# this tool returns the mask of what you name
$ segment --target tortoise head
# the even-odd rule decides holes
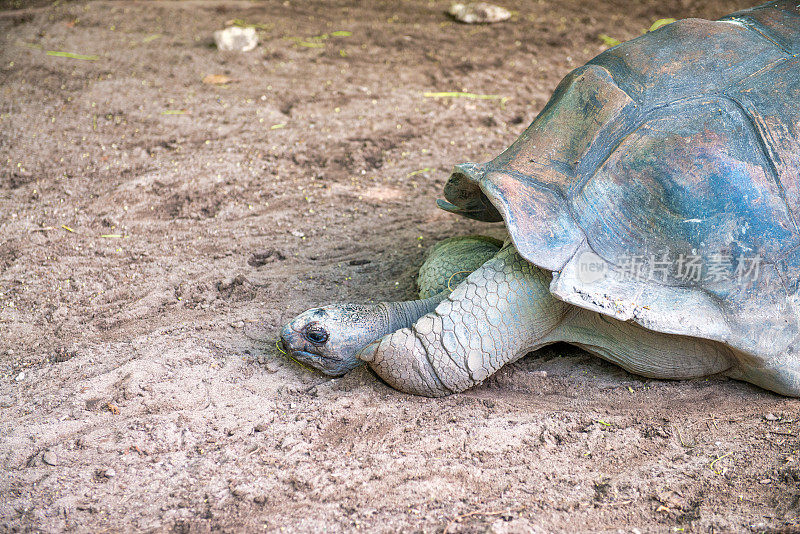
[[[280,335],[283,348],[290,357],[301,363],[312,367],[329,376],[340,376],[364,363],[356,357],[356,353],[362,348],[383,335],[382,325],[385,321],[377,305],[343,304],[345,305],[333,305],[307,310],[290,321],[282,330]]]

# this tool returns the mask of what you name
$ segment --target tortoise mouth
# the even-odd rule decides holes
[[[289,353],[292,357],[297,358],[302,360],[312,360],[319,359],[323,361],[338,362],[342,361],[338,358],[327,356],[302,350],[294,350]]]
[[[323,355],[302,350],[293,350],[288,353],[291,358],[297,362],[305,366],[309,366],[316,370],[321,372],[326,375],[331,376],[339,376],[345,372],[340,370],[343,360],[339,358]]]

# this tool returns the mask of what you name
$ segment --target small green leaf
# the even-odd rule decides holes
[[[335,37],[347,37],[352,36],[352,32],[348,31],[335,31],[330,33],[330,36]]]
[[[96,55],[85,55],[66,52],[56,51],[47,51],[46,54],[50,56],[63,57],[67,58],[83,60],[94,61],[98,60],[100,57]]]
[[[610,47],[616,46],[622,43],[618,40],[605,34],[601,34],[597,37],[604,42],[603,43]]]
[[[413,171],[407,174],[406,177],[411,177],[420,174],[432,171],[435,169],[428,167]]]
[[[672,18],[662,18],[664,19],[659,19],[654,22],[651,26],[648,31],[654,31],[659,28],[666,25],[676,22],[676,19]]]

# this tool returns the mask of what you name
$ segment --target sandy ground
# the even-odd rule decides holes
[[[535,532],[584,531],[627,532],[794,532],[800,529],[800,403],[725,378],[677,382],[641,379],[566,345],[546,349],[509,366],[479,388],[441,400],[418,398],[393,391],[365,368],[333,381],[290,362],[274,346],[279,325],[308,307],[324,303],[410,298],[425,248],[440,238],[474,232],[500,235],[502,227],[468,222],[438,210],[434,203],[453,163],[489,159],[510,143],[534,117],[562,76],[604,49],[598,33],[629,39],[661,17],[716,17],[748,5],[746,1],[508,1],[513,20],[492,26],[459,26],[444,15],[449,2],[266,1],[262,2],[5,2],[0,21],[0,531],[203,531]],[[219,53],[209,36],[232,18],[259,25],[260,46],[250,53]],[[507,101],[428,98],[427,91],[463,91],[507,97]],[[207,74],[225,74],[233,80],[221,86],[202,83]],[[95,61],[48,55],[48,50],[98,56]]]

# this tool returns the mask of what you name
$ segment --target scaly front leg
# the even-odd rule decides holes
[[[553,297],[549,291],[550,273],[532,265],[520,256],[512,245],[508,245],[458,286],[434,311],[423,316],[411,328],[404,328],[384,337],[360,351],[357,356],[368,363],[390,385],[404,392],[428,396],[442,396],[465,390],[483,381],[505,364],[542,345],[548,334],[559,325],[571,307]]]

